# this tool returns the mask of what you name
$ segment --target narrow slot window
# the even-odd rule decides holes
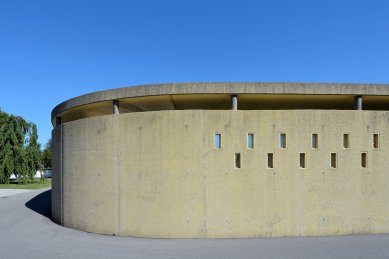
[[[280,136],[280,147],[281,149],[285,149],[287,145],[286,142],[286,135],[285,133],[281,133]]]
[[[241,167],[241,154],[239,153],[235,153],[235,167],[236,169],[240,169]]]
[[[373,134],[373,147],[374,149],[378,149],[379,147],[379,134],[375,134],[377,133]]]
[[[337,154],[335,153],[331,153],[331,168],[335,169],[336,167],[337,169]]]
[[[299,160],[300,167],[301,169],[305,169],[306,167],[306,158],[305,153],[300,153]]]
[[[270,169],[274,168],[274,160],[273,153],[268,153],[267,159],[268,161],[267,160],[268,168]]]
[[[313,149],[317,149],[318,147],[318,134],[312,134],[312,147]]]
[[[343,148],[347,148],[345,149],[349,148],[349,143],[350,145],[349,140],[349,134],[343,134]]]
[[[214,145],[215,149],[221,149],[221,134],[219,133],[215,133],[214,136]]]
[[[250,133],[248,135],[247,141],[248,141],[247,145],[248,149],[253,149],[254,147],[254,134]]]
[[[367,166],[367,154],[368,153],[365,152],[361,153],[361,166],[362,168],[366,168]]]

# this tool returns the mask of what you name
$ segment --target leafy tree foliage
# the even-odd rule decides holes
[[[32,179],[36,171],[41,168],[41,153],[39,144],[37,141],[38,138],[36,124],[28,122],[20,116],[16,116],[0,111],[0,183],[8,183],[10,176],[14,173],[18,179],[24,182],[30,179]]]
[[[52,142],[51,137],[48,142],[46,144],[44,150],[43,148],[42,157],[43,167],[46,169],[51,169],[52,167],[52,152],[51,145],[52,147]]]
[[[42,169],[42,154],[38,140],[37,128],[35,124],[30,122],[29,127],[29,134],[27,143],[28,143],[25,150],[26,150],[27,170],[28,168],[27,175],[30,180],[31,179],[33,178],[36,171]]]

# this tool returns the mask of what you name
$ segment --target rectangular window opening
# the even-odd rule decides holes
[[[300,167],[301,169],[305,169],[306,167],[306,162],[305,153],[300,153]]]
[[[285,133],[281,133],[280,136],[280,147],[281,149],[285,149],[287,145],[286,142],[286,135]]]
[[[345,148],[349,148],[349,134],[343,134],[343,147]]]
[[[312,134],[312,147],[313,149],[317,149],[318,147],[318,134]]]
[[[236,169],[240,169],[241,167],[241,154],[239,153],[235,153],[235,167]]]
[[[374,135],[373,133],[373,147],[374,149],[378,149],[379,147],[379,134],[375,133]]]
[[[247,142],[248,149],[253,149],[254,147],[254,135],[253,133],[249,133],[248,136],[248,140],[247,138],[248,144]]]
[[[221,134],[219,133],[215,133],[214,136],[214,141],[215,149],[221,149]]]
[[[337,168],[337,154],[335,153],[331,153],[331,168],[335,168],[333,169]]]
[[[268,168],[270,169],[274,168],[274,162],[273,153],[268,153],[267,159],[268,161],[267,160]]]
[[[361,166],[362,168],[366,168],[367,166],[367,153],[365,152],[363,153],[361,153]]]

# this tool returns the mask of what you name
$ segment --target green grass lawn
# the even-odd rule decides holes
[[[19,183],[16,181],[11,182],[8,184],[0,184],[0,189],[38,189],[47,187],[51,187],[51,179],[47,179],[43,182],[42,183],[39,179],[35,179],[33,183],[27,183],[25,184]]]

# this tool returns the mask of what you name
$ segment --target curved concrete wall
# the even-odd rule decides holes
[[[102,116],[74,121],[57,126],[53,131],[53,218],[62,225],[81,230],[112,235],[173,238],[180,237],[242,237],[331,235],[365,233],[389,233],[389,174],[387,169],[389,164],[389,112],[367,111],[295,110],[261,111],[232,111],[192,110],[188,111],[162,111]],[[214,149],[214,132],[222,133],[222,150]],[[287,133],[287,149],[279,149],[279,133]],[[253,151],[247,148],[247,133],[254,133],[255,143]],[[338,169],[330,169],[330,153],[337,153]],[[319,147],[312,150],[311,141],[312,132],[319,135]],[[241,153],[241,169],[234,169],[234,153]],[[274,153],[274,169],[267,169],[267,153]],[[306,169],[299,169],[299,153],[306,153]],[[343,149],[343,133],[349,133],[351,148]],[[373,149],[372,139],[374,133],[379,133],[379,149]],[[361,168],[361,152],[367,152],[367,168]]]

